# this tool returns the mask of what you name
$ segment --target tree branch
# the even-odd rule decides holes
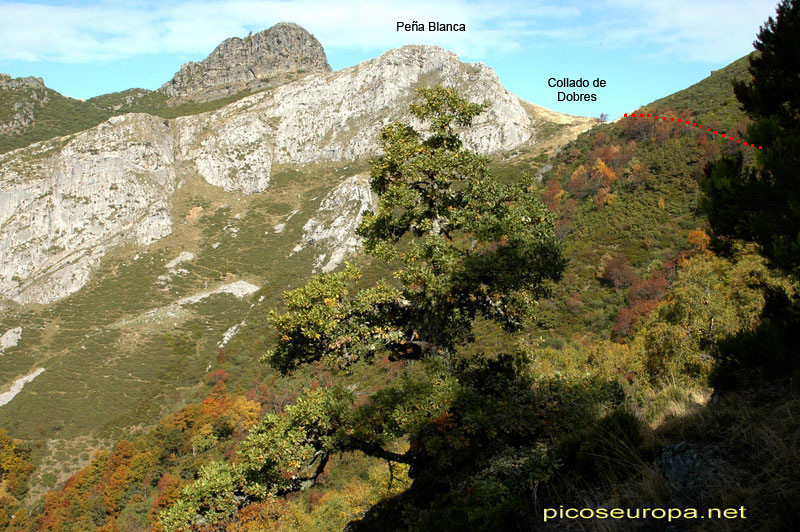
[[[319,451],[315,456],[311,463],[312,464],[319,456],[321,458],[313,474],[307,477],[302,477],[295,479],[291,486],[278,491],[279,496],[294,492],[304,490],[310,487],[324,471],[329,459],[329,454],[326,452]]]
[[[361,441],[353,440],[346,446],[353,450],[358,450],[370,456],[380,458],[392,462],[408,464],[412,464],[412,454],[410,450],[403,454],[394,453],[385,449],[379,445]]]

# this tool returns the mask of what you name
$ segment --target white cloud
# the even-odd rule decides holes
[[[375,49],[388,48],[412,42],[441,44],[475,57],[489,51],[514,49],[525,28],[516,27],[510,22],[526,17],[549,18],[574,16],[579,12],[574,8],[511,2],[500,5],[490,2],[445,1],[434,4],[423,0],[412,0],[400,3],[385,1],[370,2],[342,0],[335,3],[317,0],[291,2],[240,0],[228,2],[189,2],[120,4],[103,2],[71,6],[57,6],[41,4],[0,3],[0,33],[3,37],[0,58],[26,61],[49,60],[76,63],[110,60],[150,53],[207,53],[225,38],[266,28],[280,21],[297,22],[316,35],[326,48],[357,49]],[[395,22],[412,20],[466,23],[467,33],[404,33],[395,31]]]
[[[750,50],[759,28],[769,16],[774,16],[777,0],[651,0],[644,2],[640,0],[605,0],[598,25],[608,44],[618,47],[645,49],[647,54],[710,62],[720,61],[739,56]]]
[[[731,47],[748,47],[759,25],[773,12],[775,0],[665,0],[645,2],[638,0],[609,0],[598,4],[582,1],[558,2],[554,0],[495,2],[488,1],[446,0],[435,3],[425,0],[389,1],[337,0],[276,1],[237,0],[225,2],[179,0],[171,2],[136,2],[123,5],[113,2],[93,2],[71,5],[0,3],[0,59],[28,61],[48,60],[71,63],[107,61],[151,53],[205,55],[225,38],[263,29],[283,20],[297,22],[316,35],[327,50],[382,50],[411,42],[443,45],[466,57],[479,58],[487,54],[556,43],[595,45],[598,41],[615,48],[640,48],[647,53],[710,61],[731,57]],[[395,22],[415,20],[466,23],[466,33],[395,32]]]

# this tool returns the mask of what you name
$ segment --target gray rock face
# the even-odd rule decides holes
[[[0,73],[0,89],[18,89],[22,88],[41,89],[45,89],[46,87],[43,79],[30,76],[22,78],[12,78],[5,74]]]
[[[302,164],[349,161],[377,155],[379,129],[395,120],[415,124],[407,108],[416,97],[414,88],[439,84],[456,88],[470,101],[488,101],[490,106],[464,137],[468,148],[487,154],[509,150],[536,141],[541,121],[589,126],[592,120],[542,110],[506,91],[491,68],[481,64],[462,64],[456,55],[439,47],[407,46],[348,69],[315,74],[239,100],[216,111],[168,120],[144,114],[120,115],[75,136],[41,142],[0,156],[0,296],[22,303],[48,303],[74,292],[84,286],[97,262],[110,248],[131,240],[144,246],[168,235],[172,231],[171,198],[184,176],[198,175],[211,184],[234,192],[255,193],[268,189],[273,164]],[[318,251],[316,267],[328,271],[359,244],[350,233],[371,199],[363,175],[342,185],[307,226],[303,246],[313,243]]]
[[[36,144],[29,148],[0,155],[0,269],[0,295],[25,303],[54,301],[78,290],[87,282],[92,269],[109,249],[129,241],[147,245],[169,234],[172,228],[171,197],[177,185],[174,154],[174,140],[162,119],[142,114],[131,114],[113,118],[60,147],[57,140]]]
[[[5,74],[0,74],[0,92],[10,91],[25,94],[26,98],[19,98],[9,110],[11,114],[5,121],[0,121],[0,135],[20,134],[34,122],[36,104],[43,104],[47,102],[48,95],[42,78],[29,77],[21,78],[12,78]],[[12,97],[12,101],[17,98]]]
[[[324,50],[316,38],[298,25],[290,23],[282,23],[244,39],[236,38],[227,39],[214,50],[209,57],[199,63],[191,62],[183,65],[174,78],[159,89],[171,98],[178,100],[210,101],[248,89],[255,91],[280,84],[308,73],[330,71]]]
[[[692,496],[698,493],[714,479],[716,471],[716,462],[710,458],[711,451],[683,441],[661,449],[654,462],[655,466],[670,483],[685,495]]]
[[[457,55],[438,47],[424,46],[406,46],[388,52],[379,58],[336,72],[312,75],[269,91],[247,97],[216,111],[177,119],[182,158],[193,160],[201,176],[212,184],[230,190],[257,192],[267,188],[273,163],[306,164],[324,161],[347,161],[375,155],[380,128],[396,120],[415,123],[407,107],[416,97],[414,88],[439,84],[456,88],[471,101],[489,101],[490,108],[478,118],[464,138],[467,147],[486,154],[511,149],[536,140],[538,120],[525,109],[524,102],[504,88],[492,69],[482,64],[461,64]],[[555,119],[576,118],[549,112]]]
[[[333,271],[346,257],[360,248],[362,240],[355,232],[361,221],[365,211],[376,207],[377,199],[372,193],[368,174],[358,174],[347,179],[329,193],[322,201],[316,215],[308,220],[303,228],[304,232],[301,242],[292,251],[297,252],[310,245],[321,252],[315,256],[313,268],[315,273],[320,270],[327,272]]]

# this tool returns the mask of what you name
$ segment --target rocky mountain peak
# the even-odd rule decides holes
[[[21,89],[19,88],[45,89],[46,87],[42,78],[38,78],[31,76],[20,78],[13,78],[6,74],[0,73],[0,89]]]
[[[210,101],[248,89],[255,91],[296,79],[307,73],[331,71],[323,47],[316,38],[299,25],[292,23],[280,23],[268,29],[242,38],[235,37],[225,40],[203,61],[184,64],[171,81],[163,85],[159,90],[176,101]]]
[[[246,39],[231,39],[222,43],[206,61],[184,66],[171,87],[185,96],[209,98],[259,83],[276,85],[211,111],[166,120],[143,112],[117,115],[86,131],[0,154],[0,255],[9,259],[0,262],[0,304],[4,298],[23,304],[53,302],[83,288],[108,251],[125,243],[147,246],[169,236],[183,222],[173,222],[173,197],[183,184],[199,180],[230,193],[256,194],[268,191],[275,172],[303,167],[330,168],[366,160],[378,153],[380,129],[396,120],[423,128],[408,111],[419,87],[439,85],[456,88],[467,100],[491,104],[462,135],[466,147],[484,154],[505,152],[539,142],[550,125],[578,133],[596,122],[592,119],[566,116],[534,106],[506,91],[492,69],[480,63],[462,63],[456,54],[436,46],[405,46],[354,66],[331,72],[317,41],[296,24],[282,24]],[[368,180],[341,174],[344,185],[320,205],[320,215],[309,216],[298,248],[315,247],[314,268],[332,269],[359,243],[352,234],[360,213],[370,205]],[[354,209],[344,217],[344,205]],[[191,71],[204,74],[190,79]],[[318,70],[304,75],[303,69]]]

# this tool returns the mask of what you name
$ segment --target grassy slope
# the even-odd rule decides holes
[[[103,95],[84,101],[66,97],[51,89],[25,89],[0,89],[0,124],[9,121],[14,115],[14,105],[33,102],[34,108],[34,122],[20,132],[0,135],[0,153],[24,147],[36,142],[70,134],[89,129],[113,116],[133,112],[150,114],[166,118],[173,118],[201,113],[218,109],[250,94],[246,91],[205,103],[185,103],[177,105],[171,105],[163,93],[141,89],[135,89]],[[37,93],[34,100],[33,92]]]
[[[616,449],[614,467],[600,475],[570,472],[551,486],[556,501],[572,507],[665,508],[746,508],[748,520],[687,520],[672,524],[676,530],[790,530],[797,521],[796,502],[800,483],[784,464],[795,463],[800,455],[797,438],[798,371],[792,377],[774,381],[757,381],[711,399],[711,391],[688,383],[652,390],[641,413],[647,422],[639,449]],[[591,344],[609,335],[616,312],[630,300],[629,289],[613,287],[596,276],[603,254],[621,254],[629,259],[639,277],[646,278],[648,268],[658,268],[661,261],[688,247],[686,230],[705,224],[701,213],[695,211],[699,192],[696,183],[709,156],[715,156],[729,148],[719,141],[706,142],[690,131],[657,140],[664,132],[650,127],[637,141],[635,157],[659,179],[613,189],[617,196],[613,204],[601,209],[586,199],[579,201],[577,212],[569,218],[571,230],[563,240],[571,265],[554,298],[546,304],[542,322],[551,327],[545,339],[552,346]],[[643,107],[650,112],[684,112],[723,131],[745,131],[746,120],[731,89],[731,79],[749,79],[746,56],[695,85]],[[558,180],[566,188],[577,165],[591,162],[589,155],[599,145],[624,148],[632,133],[620,123],[596,127],[565,148],[547,179]],[[700,490],[669,482],[653,467],[660,451],[680,445],[690,452],[677,459],[705,484]],[[591,524],[608,531],[663,530],[664,521],[595,521]],[[573,530],[574,521],[556,520],[543,529],[558,531]],[[577,293],[580,304],[566,305],[567,298]],[[610,140],[597,142],[602,133]],[[554,356],[567,356],[567,349]],[[562,368],[563,359],[553,366]]]
[[[709,77],[683,90],[655,101],[645,108],[656,111],[667,109],[685,110],[704,123],[713,124],[722,131],[729,131],[739,124],[743,118],[740,106],[731,89],[731,81],[736,80],[747,80],[750,76],[748,70],[748,55],[713,73]]]
[[[175,232],[149,249],[120,249],[107,256],[96,275],[82,291],[46,307],[12,309],[0,315],[0,330],[23,326],[22,340],[0,359],[0,382],[9,382],[42,364],[47,369],[13,401],[13,408],[0,408],[0,425],[20,438],[50,443],[39,448],[39,457],[64,473],[81,464],[80,455],[97,444],[97,440],[117,439],[128,427],[156,422],[160,416],[205,393],[205,368],[218,357],[220,341],[228,328],[248,319],[242,338],[260,337],[254,342],[235,341],[241,348],[232,350],[229,361],[235,367],[229,384],[242,386],[265,375],[259,360],[266,336],[263,320],[248,318],[263,315],[277,303],[284,290],[307,280],[314,251],[310,249],[289,255],[300,238],[305,221],[317,210],[319,202],[345,172],[339,168],[276,171],[269,191],[253,195],[225,193],[199,179],[182,187],[174,200]],[[185,308],[177,317],[146,318],[145,313],[197,292],[242,278],[264,288],[255,295],[241,300],[229,295],[217,295]],[[195,259],[179,265],[187,272],[172,275],[166,290],[157,278],[168,273],[164,265],[184,251],[194,252]],[[78,450],[63,463],[46,454],[49,448],[74,447],[74,442],[83,442],[84,451]],[[272,228],[298,209],[279,235]],[[365,167],[351,164],[347,171],[360,171]]]
[[[107,94],[91,98],[87,102],[99,108],[119,113],[145,113],[167,118],[175,118],[181,116],[192,115],[219,109],[250,94],[250,91],[244,91],[222,98],[203,103],[190,102],[174,105],[170,104],[166,95],[156,91],[150,91],[143,89],[130,89],[125,91]]]
[[[578,336],[609,337],[618,314],[630,298],[629,289],[613,287],[598,276],[601,263],[610,256],[622,255],[628,259],[639,279],[644,279],[687,246],[688,230],[704,225],[704,218],[696,209],[699,191],[697,183],[706,162],[729,147],[719,140],[709,140],[689,128],[666,124],[639,123],[641,131],[623,119],[619,122],[597,126],[563,148],[556,159],[552,170],[544,175],[543,189],[556,180],[564,194],[557,205],[566,256],[571,260],[564,280],[556,288],[554,297],[543,305],[539,327],[545,329],[544,337],[550,345],[559,346]],[[693,86],[645,106],[647,110],[688,113],[702,121],[718,120],[720,129],[744,125],[745,116],[732,102],[734,98],[730,81],[746,75],[746,58],[742,58]],[[610,189],[611,200],[600,208],[594,200],[597,196],[570,189],[575,171],[582,165],[590,171],[599,156],[615,171],[616,179]],[[638,180],[631,178],[632,168],[638,161],[645,177]]]
[[[246,324],[230,345],[228,359],[238,370],[232,373],[231,384],[244,386],[264,376],[265,368],[258,362],[270,338],[263,315],[279,303],[283,290],[308,280],[312,251],[291,254],[305,223],[322,198],[341,177],[368,169],[364,162],[340,166],[275,169],[270,190],[258,195],[227,194],[198,180],[181,188],[175,199],[174,217],[176,224],[174,234],[146,250],[120,249],[107,257],[90,283],[82,291],[47,308],[14,308],[0,316],[0,330],[23,326],[23,338],[0,363],[0,382],[10,382],[41,364],[48,368],[14,400],[14,408],[0,409],[0,424],[22,439],[45,442],[37,459],[61,471],[58,478],[85,462],[86,450],[119,437],[128,427],[153,423],[160,416],[205,393],[204,382],[205,367],[217,356],[219,341],[227,329],[245,320]],[[93,98],[66,113],[67,118],[86,105],[109,113],[144,112],[170,117],[203,112],[220,107],[248,94],[244,93],[207,103],[169,107],[163,94],[137,89]],[[242,278],[265,288],[259,294],[241,301],[229,296],[218,296],[190,307],[177,318],[153,325],[145,313],[199,290]],[[184,251],[192,251],[197,258],[180,266],[190,273],[172,276],[169,292],[159,287],[158,278],[166,272],[164,265]],[[536,148],[518,155],[527,168],[538,169],[545,159]],[[560,128],[542,132],[543,144],[557,140]],[[283,233],[276,234],[272,227],[286,220],[295,209],[301,211],[289,220]],[[189,214],[202,207],[199,219],[183,223]],[[56,460],[54,449],[74,449]],[[368,266],[365,281],[373,276]]]
[[[0,360],[0,382],[9,382],[40,364],[48,368],[13,401],[13,408],[0,408],[0,425],[18,437],[41,444],[35,451],[37,463],[42,465],[34,478],[34,493],[41,493],[41,481],[55,475],[59,482],[87,461],[91,450],[124,436],[130,428],[151,424],[188,401],[195,401],[207,394],[206,367],[216,361],[222,336],[229,328],[244,321],[244,325],[224,350],[230,389],[246,389],[258,382],[270,381],[273,388],[300,386],[309,379],[303,372],[279,381],[259,360],[273,339],[265,318],[268,310],[279,305],[284,290],[304,284],[309,278],[314,250],[308,249],[292,254],[306,221],[316,212],[319,202],[343,176],[368,170],[365,162],[337,166],[275,169],[269,190],[260,194],[225,193],[197,179],[182,187],[174,198],[174,233],[148,249],[122,248],[108,255],[88,285],[79,292],[48,307],[12,309],[0,316],[0,330],[23,326],[23,339]],[[154,320],[145,314],[183,297],[240,278],[263,287],[258,293],[241,301],[231,296],[216,296],[188,308],[177,317]],[[188,273],[172,275],[166,291],[157,279],[168,272],[164,265],[184,251],[195,253],[195,259],[180,264]],[[386,274],[365,257],[352,258],[365,269],[364,283]],[[545,158],[525,150],[526,168],[535,172]],[[274,226],[285,221],[284,231],[276,234]]]
[[[298,274],[311,257],[301,254],[285,259],[305,220],[299,216],[292,219],[283,234],[264,236],[283,216],[299,207],[309,208],[331,186],[318,183],[320,175],[309,172],[289,171],[275,176],[273,188],[265,194],[244,198],[203,189],[203,184],[183,192],[183,198],[176,202],[176,219],[183,219],[192,207],[203,206],[204,213],[194,230],[168,239],[132,262],[129,255],[110,259],[88,290],[64,301],[52,311],[38,310],[4,318],[4,327],[24,322],[38,324],[37,334],[23,337],[23,343],[13,353],[29,350],[43,354],[56,346],[65,372],[85,364],[85,374],[91,374],[87,360],[103,361],[110,349],[122,350],[115,371],[151,378],[154,387],[142,387],[132,381],[115,391],[136,394],[134,400],[111,404],[121,412],[100,412],[98,399],[79,390],[60,399],[94,411],[79,432],[104,430],[150,419],[187,399],[199,397],[206,390],[196,377],[217,352],[216,343],[226,329],[248,314],[248,324],[225,351],[241,382],[266,376],[256,360],[270,342],[262,314],[277,303],[282,289],[302,283],[308,274]],[[623,252],[642,276],[654,261],[660,262],[686,245],[685,231],[701,222],[693,210],[697,191],[693,184],[701,168],[701,160],[695,156],[689,166],[643,187],[617,190],[617,201],[601,210],[588,197],[581,200],[577,214],[571,217],[572,230],[564,239],[566,251],[571,260],[570,272],[542,313],[540,325],[551,326],[546,335],[555,345],[588,331],[599,337],[607,337],[617,312],[625,303],[625,290],[613,289],[596,278],[597,260],[606,252]],[[206,282],[218,282],[230,275],[268,283],[267,288],[251,299],[256,307],[227,297],[198,305],[186,320],[154,334],[143,330],[121,331],[108,325],[201,287]],[[599,133],[607,136],[606,144],[623,146],[625,140],[621,124],[608,124],[594,129],[563,149],[545,181],[557,179],[566,185],[574,168],[587,161]],[[730,70],[740,61],[686,90],[654,103],[681,110],[694,108],[705,116],[714,116],[715,110],[698,104],[710,92],[721,96]],[[640,141],[638,154],[654,174],[665,175],[664,157],[679,159],[696,148],[696,137],[687,135],[668,139],[663,143]],[[175,281],[169,298],[154,288],[156,277],[164,272],[163,264],[185,249],[194,250],[198,257],[187,265],[190,275]],[[46,409],[35,410],[19,401],[25,414],[0,420],[0,424],[25,431],[32,439],[39,439],[31,419],[48,419]],[[534,172],[543,160],[526,153],[514,160],[497,162],[494,169],[511,177],[521,171]],[[480,336],[481,345],[502,351],[515,339]],[[565,307],[565,299],[573,292],[580,292],[584,306],[577,312]],[[89,344],[83,340],[88,326],[103,323]],[[58,436],[62,426],[43,424],[46,436]],[[225,228],[235,222],[241,229],[234,240]],[[184,388],[183,394],[169,395],[167,387]],[[740,121],[742,115],[731,115],[725,120]],[[173,366],[163,366],[163,353]],[[266,296],[262,303],[255,302],[260,295]],[[665,207],[659,207],[659,199],[665,199]]]
[[[15,113],[14,109],[15,105],[33,101],[34,109],[33,123],[17,134],[8,134],[0,135],[0,153],[23,147],[36,142],[88,129],[108,119],[113,113],[84,101],[68,98],[51,89],[39,89],[25,88],[21,89],[0,89],[0,122],[5,123],[11,120]],[[32,98],[35,92],[36,99]]]

